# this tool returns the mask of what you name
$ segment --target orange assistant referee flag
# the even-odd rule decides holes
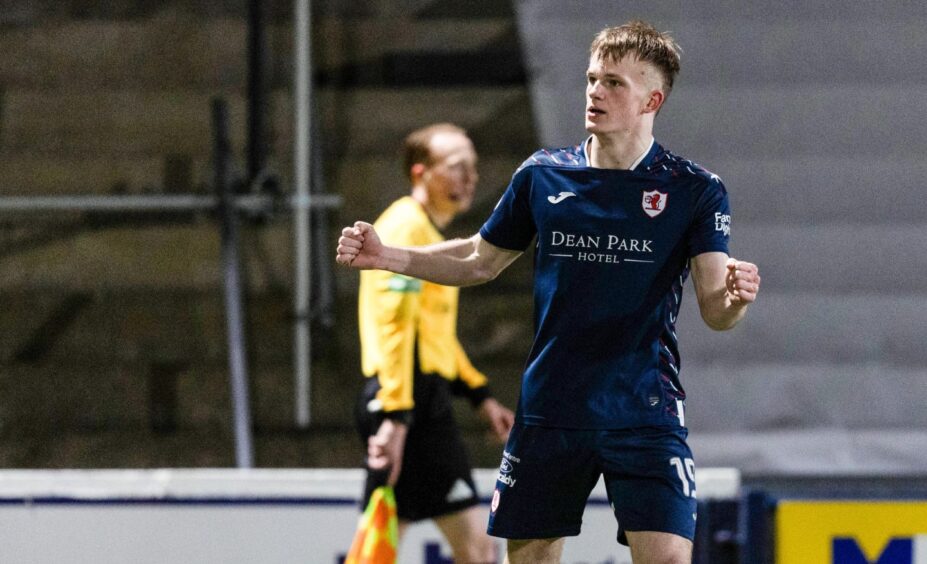
[[[374,491],[366,508],[359,520],[357,529],[351,547],[345,560],[345,564],[395,564],[397,559],[398,537],[398,521],[395,497],[392,487],[386,486],[381,486]]]

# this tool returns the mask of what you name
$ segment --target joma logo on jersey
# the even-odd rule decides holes
[[[652,190],[643,192],[642,203],[642,209],[648,216],[652,218],[657,216],[665,210],[668,198],[668,194],[660,192],[657,190]]]
[[[881,552],[875,555],[875,559],[869,559],[864,553],[855,539],[847,537],[834,537],[832,543],[832,564],[920,564],[927,561],[927,535],[915,535],[911,537],[896,537],[890,538],[887,544],[882,548]]]
[[[561,202],[567,198],[576,196],[576,194],[572,192],[561,191],[557,196],[548,196],[548,201],[553,204],[557,204]]]

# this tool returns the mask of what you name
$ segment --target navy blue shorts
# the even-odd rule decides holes
[[[511,539],[532,539],[577,536],[580,532],[583,513],[588,497],[603,474],[608,497],[618,522],[618,542],[627,544],[625,531],[652,531],[672,533],[693,540],[695,531],[697,508],[692,454],[686,442],[687,429],[654,427],[620,430],[584,430],[547,428],[516,423],[507,442],[491,501],[488,533],[493,536]]]

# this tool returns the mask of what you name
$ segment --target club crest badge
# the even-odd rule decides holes
[[[660,192],[657,190],[652,190],[643,192],[642,203],[643,210],[648,216],[652,218],[657,216],[665,210],[668,197],[668,194]]]

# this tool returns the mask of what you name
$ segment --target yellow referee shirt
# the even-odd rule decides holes
[[[451,381],[459,378],[470,390],[486,386],[487,377],[473,367],[457,339],[456,330],[459,289],[378,270],[361,271],[358,306],[363,374],[368,377],[378,377],[381,388],[377,395],[385,412],[410,410],[414,407],[413,392],[414,355],[417,347],[419,367],[422,373],[435,373]],[[422,246],[445,240],[419,203],[408,195],[396,201],[380,215],[374,226],[384,244],[396,246]]]

